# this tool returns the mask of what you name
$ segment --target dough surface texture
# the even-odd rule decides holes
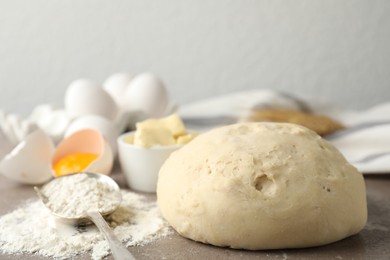
[[[162,214],[177,232],[183,236],[198,241],[214,245],[255,250],[261,249],[298,248],[322,245],[337,241],[357,233],[363,228],[367,220],[367,211],[365,185],[362,174],[349,164],[335,147],[312,131],[298,125],[286,123],[242,123],[214,129],[201,135],[171,155],[160,169],[157,187],[157,198]]]

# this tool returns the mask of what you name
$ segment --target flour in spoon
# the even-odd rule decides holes
[[[93,225],[82,227],[76,227],[64,224],[55,220],[49,210],[38,200],[30,200],[25,202],[21,207],[13,211],[0,217],[0,252],[8,254],[23,254],[20,259],[27,255],[37,255],[61,259],[76,259],[79,254],[81,259],[85,258],[85,254],[91,254],[92,259],[96,260],[101,259],[110,254],[109,245],[97,228]],[[118,209],[106,218],[107,222],[120,241],[132,251],[132,246],[138,246],[145,245],[160,238],[164,237],[172,233],[168,223],[163,219],[156,202],[149,200],[144,196],[131,192],[125,190],[121,190],[122,198],[122,202]],[[60,200],[66,200],[70,195],[63,191],[58,198]],[[78,201],[81,205],[85,203],[83,200]]]
[[[47,184],[41,191],[48,199],[46,206],[53,212],[61,216],[71,218],[81,216],[85,216],[87,211],[112,212],[117,207],[120,202],[120,194],[111,186],[99,178],[91,177],[84,173],[80,173],[55,179]]]

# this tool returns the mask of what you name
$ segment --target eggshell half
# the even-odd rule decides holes
[[[35,184],[33,185],[41,184],[49,180],[52,176],[51,164],[50,163],[51,157],[54,151],[54,146],[50,137],[41,129],[37,129],[29,135],[21,142],[8,154],[0,161],[0,172],[7,177],[18,182],[26,184]]]
[[[112,97],[97,84],[90,80],[84,79],[80,79],[71,83],[66,91],[65,96],[65,109],[68,114],[71,118],[75,118],[80,116],[93,114],[102,116],[112,121],[115,120],[118,112],[118,107]]]
[[[86,153],[99,154],[98,158],[91,163],[84,171],[89,172],[101,173],[107,175],[111,172],[113,164],[114,157],[110,146],[103,136],[99,131],[91,129],[84,129],[75,132],[61,142],[58,146],[52,158],[51,166],[53,167],[59,160],[68,155],[76,153]],[[54,170],[53,173],[55,175]]]

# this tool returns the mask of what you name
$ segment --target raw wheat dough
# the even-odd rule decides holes
[[[228,246],[234,248],[257,249],[293,248],[316,246],[330,243],[358,233],[366,224],[367,212],[365,186],[362,174],[349,164],[339,152],[329,143],[313,132],[298,125],[283,123],[245,123],[218,128],[201,135],[187,145],[172,154],[160,170],[157,191],[158,202],[163,215],[178,233],[190,239],[219,246]]]

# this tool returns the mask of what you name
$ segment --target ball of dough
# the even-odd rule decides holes
[[[198,241],[215,245],[255,250],[260,249],[297,248],[322,245],[339,240],[357,233],[364,227],[367,219],[367,211],[365,187],[363,177],[332,145],[310,130],[294,124],[282,123],[244,123],[217,128],[201,135],[171,155],[160,169],[157,190],[157,198],[162,214],[177,232],[183,236]]]

